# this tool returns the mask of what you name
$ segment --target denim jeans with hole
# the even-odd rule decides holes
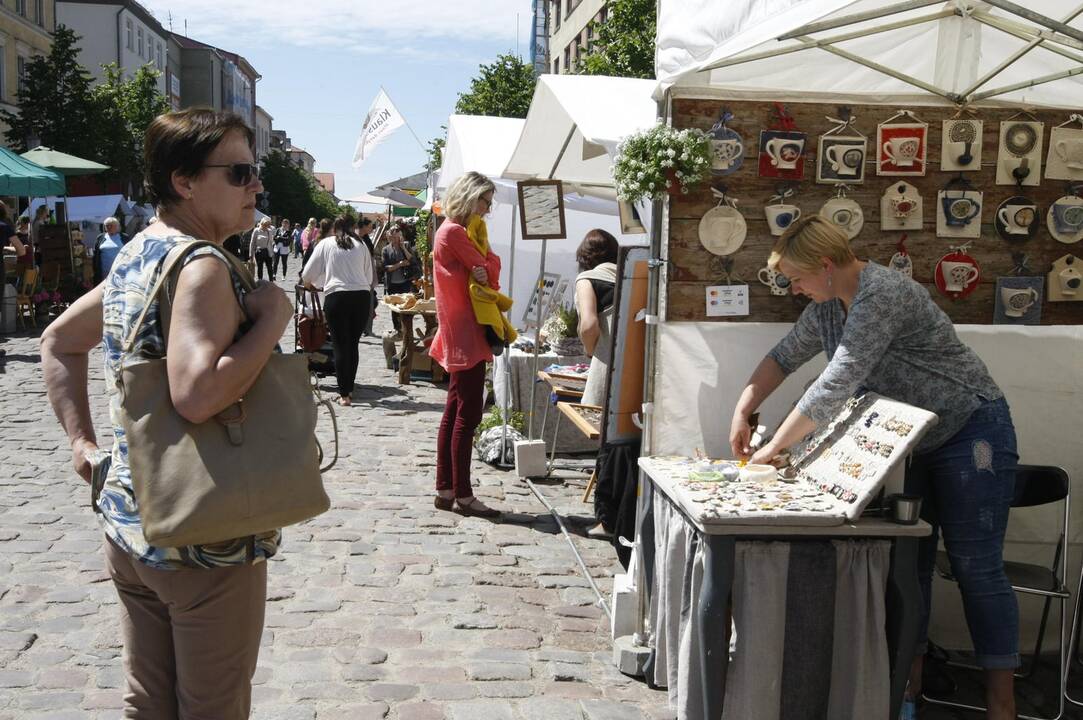
[[[1013,498],[1018,457],[1015,431],[1007,402],[1003,398],[980,405],[960,431],[938,449],[912,457],[906,476],[906,490],[923,496],[921,518],[932,525],[932,535],[921,540],[919,555],[919,576],[924,602],[919,649],[925,646],[928,636],[932,576],[939,536],[943,536],[945,549],[962,596],[964,611],[978,665],[986,669],[1013,669],[1019,666],[1018,641],[1019,625],[1018,602],[1003,569],[1003,546],[1009,512]]]

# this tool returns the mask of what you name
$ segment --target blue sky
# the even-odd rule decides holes
[[[500,52],[516,52],[518,15],[518,50],[525,59],[529,50],[530,0],[308,0],[141,0],[166,28],[171,12],[174,31],[183,33],[186,19],[189,36],[245,56],[262,76],[257,86],[257,102],[273,116],[275,129],[286,130],[294,144],[309,151],[316,159],[316,171],[335,172],[338,197],[347,198],[421,169],[425,156],[407,127],[402,127],[377,148],[360,169],[351,168],[351,159],[363,116],[382,85],[423,143],[440,134],[459,92],[466,90],[480,63],[491,63]]]

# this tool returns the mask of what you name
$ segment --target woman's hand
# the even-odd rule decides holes
[[[773,443],[769,443],[755,452],[748,461],[753,464],[773,464],[773,462],[779,454],[780,450]]]
[[[293,308],[285,292],[273,283],[263,281],[246,294],[244,304],[246,312],[254,324],[266,318],[271,323],[280,322],[283,332],[293,315]]]
[[[72,460],[75,471],[85,482],[90,483],[92,478],[92,471],[91,456],[98,451],[98,447],[94,441],[86,439],[77,439],[72,442]]]
[[[475,281],[483,285],[488,285],[489,280],[487,270],[482,266],[477,266],[472,269],[471,274]]]
[[[735,459],[740,460],[747,459],[752,452],[752,448],[750,446],[752,430],[749,424],[749,416],[737,409],[734,413],[731,425],[729,438],[731,449]]]

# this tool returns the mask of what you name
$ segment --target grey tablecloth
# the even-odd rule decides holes
[[[542,420],[545,414],[551,388],[545,383],[537,380],[533,367],[533,355],[512,349],[495,358],[493,369],[493,384],[497,407],[503,407],[510,391],[511,410],[525,413],[528,428],[532,387],[534,391],[533,409],[534,413],[534,438],[541,437]],[[588,439],[566,418],[560,421],[557,452],[585,452],[599,449],[599,441]],[[561,356],[551,353],[541,353],[538,358],[538,369],[543,370],[552,364],[569,365],[588,362],[586,356]],[[548,449],[552,447],[559,411],[555,406],[549,405],[544,437]],[[510,379],[507,373],[510,364]]]

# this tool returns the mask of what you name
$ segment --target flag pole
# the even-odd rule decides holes
[[[417,142],[422,151],[427,155],[428,151],[426,147],[403,114],[399,110],[399,115],[402,117],[404,125],[407,127]],[[381,84],[380,88],[392,103],[394,105],[393,101],[390,97],[385,88]],[[397,105],[395,105],[396,111],[397,109]]]

